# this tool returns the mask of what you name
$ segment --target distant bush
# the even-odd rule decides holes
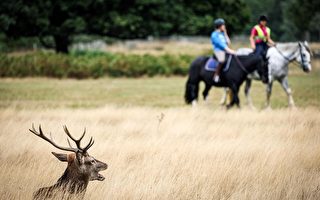
[[[36,48],[42,47],[42,46],[38,38],[36,37],[29,37],[15,38],[11,38],[7,37],[3,34],[0,33],[0,52],[5,53],[16,51],[20,51],[29,50]]]
[[[182,55],[164,55],[160,56],[144,55],[136,55],[114,54],[99,52],[81,52],[77,51],[69,55],[50,53],[52,52],[39,52],[18,56],[11,56],[4,54],[0,54],[0,77],[20,77],[41,76],[61,78],[98,78],[106,75],[113,77],[136,77],[162,75],[166,76],[175,75],[184,75],[187,73],[188,67],[193,58],[192,56]]]

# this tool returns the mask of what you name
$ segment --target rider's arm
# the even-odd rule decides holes
[[[231,41],[228,35],[226,27],[225,27],[223,31],[224,31],[224,33],[226,40],[227,44],[230,45],[231,43]]]
[[[273,47],[275,44],[275,43],[271,38],[269,34],[267,37],[267,39],[268,43],[272,45]]]
[[[218,34],[213,34],[211,38],[212,44],[217,48],[223,49],[223,51],[226,47],[227,46],[223,43],[221,41]]]
[[[228,47],[227,47],[224,49],[227,53],[232,54],[236,54],[236,51],[232,49],[231,49]]]
[[[255,43],[254,36],[255,38],[256,32],[255,28],[253,28],[251,32],[250,38],[250,42],[252,49],[255,49],[256,48]]]
[[[227,33],[225,31],[225,35],[228,46],[229,45],[231,44],[231,41]]]

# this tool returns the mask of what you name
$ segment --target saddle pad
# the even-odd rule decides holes
[[[210,71],[215,71],[219,63],[217,60],[211,57],[207,60],[207,61],[205,65],[205,70]],[[228,56],[226,65],[224,65],[223,70],[225,72],[229,70],[227,69],[229,69],[232,57],[231,55],[229,56]]]
[[[207,60],[207,61],[205,65],[205,69],[208,71],[215,71],[219,63],[218,61],[211,57]]]

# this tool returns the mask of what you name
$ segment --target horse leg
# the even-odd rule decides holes
[[[220,105],[223,105],[221,106],[226,105],[227,101],[227,98],[229,91],[230,93],[229,88],[224,88],[222,97],[220,101]]]
[[[211,88],[211,85],[207,83],[205,83],[205,88],[202,94],[204,99],[204,101],[208,102],[207,101],[208,95]]]
[[[288,78],[286,77],[280,80],[279,81],[279,82],[286,93],[288,97],[288,103],[289,107],[295,107],[295,104],[292,96],[292,92],[290,87],[289,86],[288,82]]]
[[[250,94],[251,85],[252,81],[251,79],[246,79],[245,86],[245,90],[244,90],[246,98],[247,104],[251,109],[255,109],[254,108]]]
[[[270,99],[272,91],[272,87],[273,83],[272,81],[268,83],[266,89],[266,107],[267,109],[271,109],[270,103]]]
[[[232,99],[230,103],[230,104],[227,105],[227,109],[230,109],[235,103],[239,109],[240,107],[240,101],[238,95],[239,87],[235,85],[234,84],[231,88],[232,95]]]

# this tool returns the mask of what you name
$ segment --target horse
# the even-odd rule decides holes
[[[200,81],[204,81],[205,85],[205,88],[202,94],[206,100],[208,93],[212,86],[221,87],[226,87],[230,88],[233,94],[231,102],[227,105],[227,109],[228,109],[235,105],[240,108],[240,103],[238,95],[238,92],[241,85],[247,78],[248,74],[256,70],[261,71],[263,64],[261,57],[253,54],[240,56],[232,55],[227,55],[226,62],[220,76],[221,78],[220,82],[213,82],[213,72],[205,70],[206,63],[210,57],[208,56],[201,56],[195,59],[191,64],[189,70],[189,74],[188,79],[186,83],[185,98],[185,102],[188,104],[196,105],[197,99],[198,99],[199,85]]]
[[[291,89],[288,83],[288,64],[294,62],[299,63],[302,70],[307,73],[312,70],[311,61],[311,57],[312,53],[307,42],[282,43],[279,43],[275,46],[268,49],[266,56],[268,60],[268,82],[266,85],[266,108],[271,108],[270,103],[270,99],[272,91],[273,81],[275,80],[279,82],[286,93],[288,98],[288,104],[290,108],[295,106],[293,98]],[[259,73],[254,72],[248,75],[245,84],[245,94],[247,103],[250,107],[254,108],[250,95],[250,91],[251,85],[252,80],[261,80]],[[237,50],[237,55],[247,55],[253,52],[253,50],[248,48],[242,48]],[[227,88],[224,95],[221,100],[221,104],[226,104]]]

